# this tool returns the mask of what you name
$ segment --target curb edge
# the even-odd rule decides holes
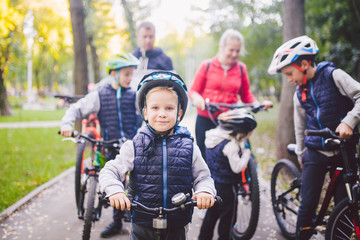
[[[75,171],[75,166],[73,166],[49,181],[38,187],[25,196],[9,207],[2,212],[0,214],[0,222],[1,222],[5,221],[8,217],[19,209],[24,205],[30,201],[40,193],[50,187],[56,183],[60,180],[71,174]]]

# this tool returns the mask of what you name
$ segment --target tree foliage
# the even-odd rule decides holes
[[[315,1],[306,1],[306,13],[307,33],[313,37],[317,42],[320,49],[319,60],[333,61],[337,66],[343,69],[354,77],[360,80],[360,2],[356,0],[346,0],[342,1],[330,0],[319,0]]]
[[[270,63],[274,50],[282,41],[281,1],[277,0],[269,1],[264,1],[248,0],[244,1],[228,0],[211,0],[209,6],[205,11],[208,15],[208,20],[210,23],[210,35],[214,37],[215,41],[218,42],[222,33],[228,28],[232,28],[238,30],[244,35],[247,54],[239,59],[247,64],[250,76],[250,80],[252,85],[252,90],[263,95],[269,94],[269,88],[275,88],[277,96],[279,96],[281,84],[279,76],[272,77],[267,74],[267,69]],[[213,47],[218,48],[218,44]]]
[[[6,86],[5,77],[9,70],[10,62],[16,59],[16,53],[19,53],[18,49],[22,42],[18,42],[17,39],[18,35],[21,35],[21,24],[25,16],[25,13],[20,6],[15,3],[11,4],[10,0],[1,0],[0,3],[0,109],[1,115],[11,115],[12,113],[11,108],[8,102],[7,95],[7,91]],[[14,66],[14,68],[16,69],[17,66]]]

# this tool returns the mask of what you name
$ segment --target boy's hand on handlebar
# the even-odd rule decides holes
[[[207,209],[213,206],[215,201],[213,196],[210,194],[206,192],[201,192],[194,194],[195,195],[191,198],[196,201],[197,201],[197,207],[200,209]]]
[[[350,139],[353,134],[353,129],[345,123],[343,122],[341,122],[336,129],[336,130],[334,131],[339,133],[339,138]]]
[[[130,200],[128,198],[125,193],[118,193],[114,194],[109,197],[110,203],[111,206],[116,208],[117,209],[121,209],[121,211],[124,211],[125,209],[130,210],[131,206]]]
[[[73,128],[69,126],[63,126],[65,127],[61,127],[60,134],[65,137],[70,137],[72,136]]]

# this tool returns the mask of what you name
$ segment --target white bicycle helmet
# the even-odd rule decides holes
[[[221,113],[218,117],[218,122],[221,128],[225,130],[231,130],[232,132],[239,133],[244,133],[246,134],[252,131],[256,128],[257,124],[257,123],[254,117],[250,112],[245,109],[233,109],[235,110],[231,110]]]
[[[299,56],[304,55],[316,55],[319,51],[315,41],[307,36],[305,35],[292,39],[288,41],[279,47],[276,51],[274,55],[271,63],[268,69],[268,73],[272,75],[278,73],[281,69],[290,64],[294,62]]]

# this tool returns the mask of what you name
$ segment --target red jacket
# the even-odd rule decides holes
[[[253,103],[256,99],[250,90],[250,85],[249,78],[246,66],[244,63],[237,62],[226,71],[222,67],[217,57],[214,57],[211,61],[209,66],[209,61],[203,61],[195,75],[195,77],[189,93],[190,97],[193,92],[199,93],[204,99],[209,98],[210,102],[219,103],[226,103],[230,104],[237,103],[240,97],[243,103]],[[203,111],[197,108],[198,115],[209,118],[207,110]],[[241,73],[240,64],[242,65],[243,77]],[[214,114],[215,118],[219,114]]]

